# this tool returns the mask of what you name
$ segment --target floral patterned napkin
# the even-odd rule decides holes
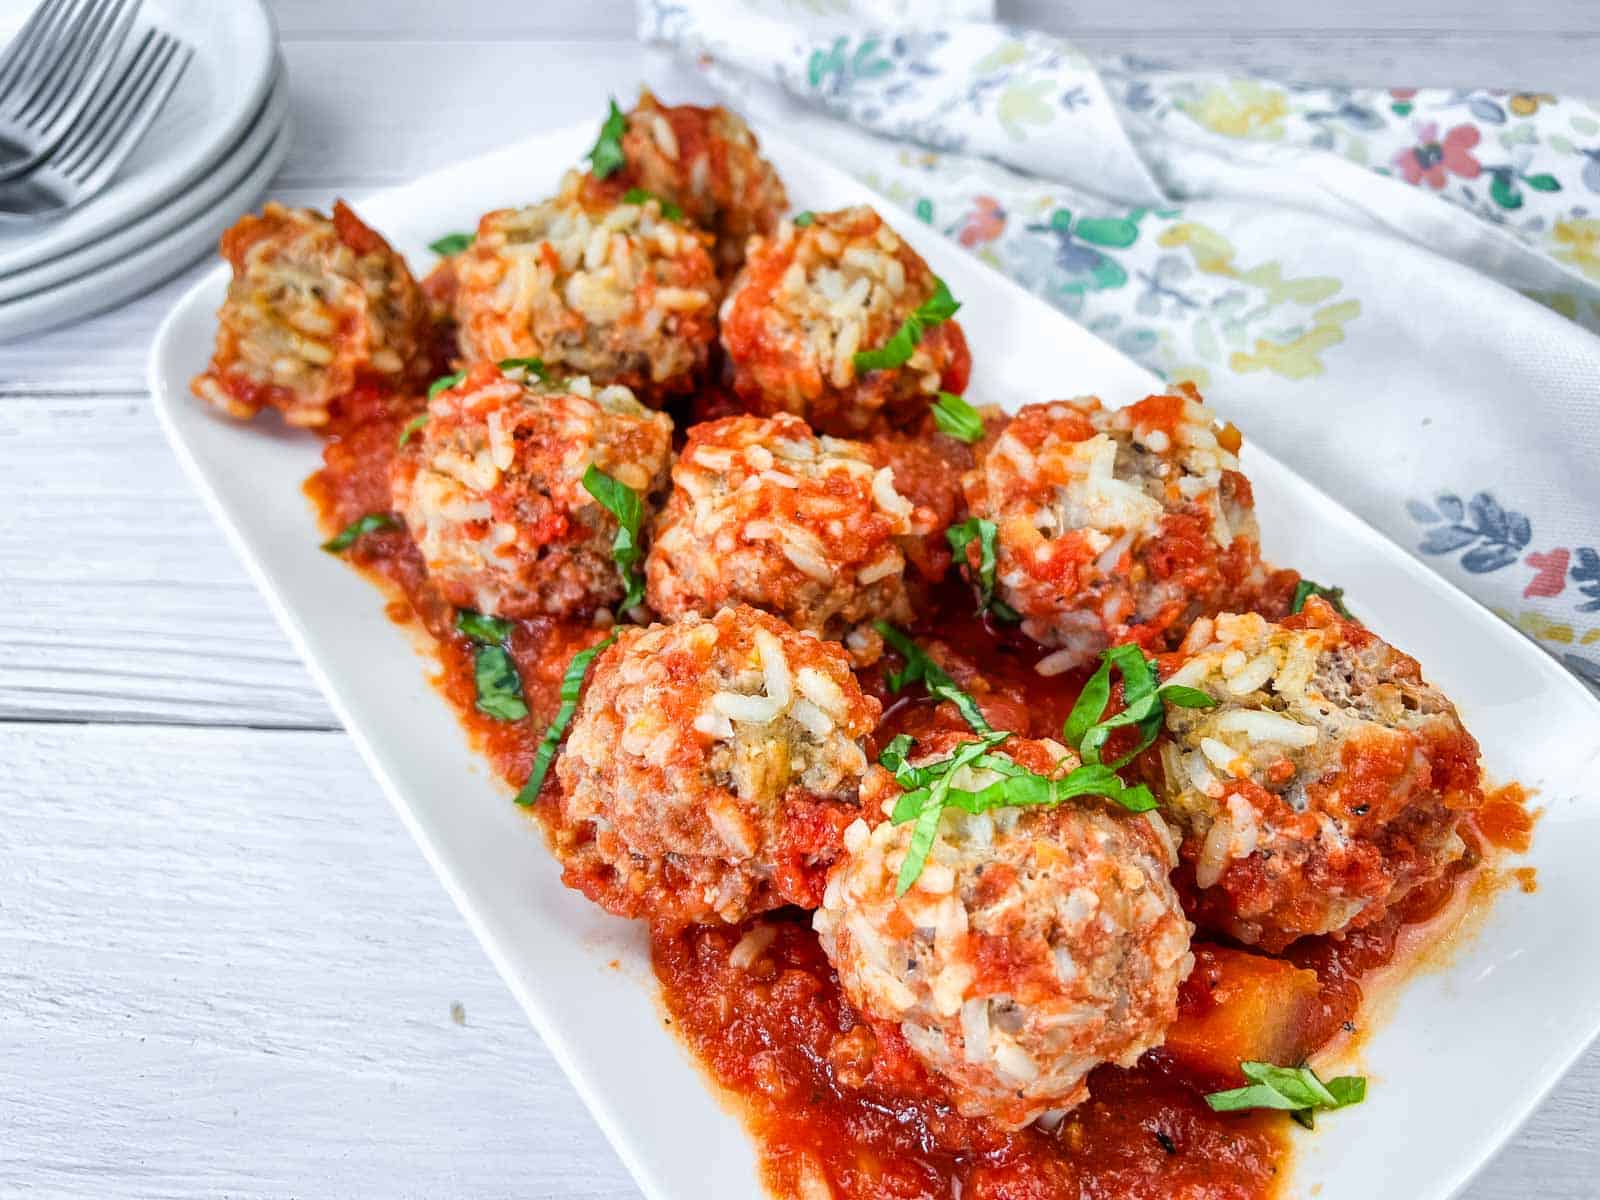
[[[1333,88],[1186,71],[1132,56],[1092,61],[1061,39],[989,24],[984,0],[652,0],[640,0],[640,36],[695,58],[735,106],[803,140],[1166,378],[1196,381],[1213,405],[1265,446],[1539,642],[1593,686],[1600,687],[1600,272],[1600,104],[1575,98],[1478,90]]]

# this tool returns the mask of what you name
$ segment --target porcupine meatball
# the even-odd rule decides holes
[[[757,140],[741,117],[720,106],[664,106],[646,89],[627,116],[627,130],[622,139],[624,165],[604,181],[619,196],[632,188],[641,188],[678,205],[690,222],[712,233],[716,240],[714,254],[723,276],[730,276],[743,262],[749,237],[774,232],[788,203],[783,184],[773,167],[760,155]]]
[[[564,793],[557,845],[569,882],[612,912],[673,925],[741,919],[787,903],[814,907],[843,829],[856,816],[856,792],[867,763],[861,740],[874,728],[881,706],[859,689],[842,649],[798,632],[764,612],[735,605],[707,619],[691,614],[675,624],[626,629],[596,662],[557,769]]]
[[[932,513],[920,513],[896,491],[893,474],[875,451],[861,443],[814,435],[804,421],[786,414],[768,418],[736,416],[694,426],[672,471],[673,491],[660,516],[648,562],[648,596],[652,609],[669,621],[694,611],[708,616],[728,603],[741,602],[772,612],[799,629],[835,639],[874,617],[899,622],[910,620],[901,542],[932,526]]]
[[[935,277],[922,258],[868,207],[816,214],[804,228],[786,220],[773,235],[755,243],[721,310],[721,338],[732,368],[732,384],[742,403],[756,413],[791,412],[825,433],[848,436],[880,428],[909,425],[924,415],[940,390],[959,392],[965,388],[971,360],[963,333],[954,318],[927,327],[905,365],[858,372],[853,360],[856,352],[881,349],[935,289]]]
[[[1181,834],[1181,854],[1198,888],[1197,920],[1275,952],[1299,937],[1357,928],[1377,920],[1414,886],[1436,879],[1464,853],[1457,819],[1481,801],[1477,746],[1448,699],[1423,679],[1417,662],[1314,597],[1302,612],[1275,625],[1252,613],[1197,620],[1178,651],[1162,660],[1169,682],[1202,689],[1220,703],[1210,710],[1166,706],[1167,739],[1160,744],[1159,796],[1169,820]]]
[[[680,222],[666,219],[656,199],[635,204],[612,202],[584,187],[581,177],[571,173],[557,198],[530,207],[492,211],[481,219],[474,243],[453,260],[456,311],[462,354],[469,360],[538,357],[551,369],[588,376],[596,385],[626,385],[652,405],[693,390],[701,379],[716,332],[715,317],[720,288],[704,235]]]
[[[1120,410],[1105,410],[1095,398],[1027,406],[979,447],[977,465],[962,481],[972,514],[997,523],[997,596],[1021,615],[1023,631],[1044,645],[1059,648],[1039,664],[1041,673],[1054,674],[1083,665],[1110,644],[1133,641],[1161,648],[1196,616],[1246,606],[1265,581],[1250,484],[1238,470],[1239,433],[1231,425],[1220,425],[1190,385],[1181,385],[1173,393],[1152,396]]]
[[[618,521],[581,484],[590,464],[639,493],[647,516],[666,485],[672,427],[669,417],[642,407],[625,387],[595,387],[585,377],[547,385],[524,368],[477,363],[459,384],[437,394],[429,403],[426,425],[399,450],[391,469],[392,496],[426,562],[430,578],[452,604],[505,618],[585,614],[621,601],[625,589],[611,551]]]
[[[426,373],[427,306],[403,259],[341,201],[335,204],[331,219],[311,209],[293,209],[270,201],[259,216],[248,214],[222,235],[221,251],[234,273],[221,310],[214,353],[207,370],[191,382],[193,393],[233,417],[247,420],[264,408],[277,408],[289,424],[310,427],[327,425],[341,398],[365,383],[388,391],[419,385]]]
[[[1080,798],[1054,807],[998,808],[976,815],[947,806],[925,868],[902,898],[894,894],[914,823],[895,825],[885,818],[902,793],[892,774],[880,766],[871,769],[861,789],[863,819],[845,830],[845,854],[832,871],[814,923],[847,997],[869,1020],[897,1026],[915,1055],[940,1078],[960,1113],[1017,1127],[1085,1100],[1087,1073],[1104,1062],[1130,1066],[1145,1051],[1161,1042],[1176,1013],[1178,986],[1190,971],[1189,926],[1167,877],[1175,860],[1169,835],[1158,815],[1133,815],[1097,798]],[[1057,743],[1012,738],[994,752],[1041,775],[1063,774],[1078,761]],[[971,736],[944,732],[916,749],[913,766],[947,757]],[[958,769],[953,786],[976,791],[1001,778],[991,769],[969,766]]]

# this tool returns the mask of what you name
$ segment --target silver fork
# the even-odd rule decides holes
[[[37,167],[60,142],[93,97],[130,32],[142,0],[45,0],[0,56],[0,183],[18,177]]]
[[[21,179],[0,186],[0,222],[15,222],[56,215],[83,203],[104,188],[156,119],[192,59],[193,49],[166,33],[151,28],[144,33],[131,57],[97,89],[94,101],[71,126],[61,142],[40,167]]]

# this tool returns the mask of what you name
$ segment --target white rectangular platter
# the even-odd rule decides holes
[[[327,555],[299,485],[319,464],[319,442],[266,419],[249,428],[216,416],[188,395],[187,382],[206,363],[228,275],[221,265],[180,300],[160,331],[148,368],[158,413],[176,451],[400,814],[493,961],[651,1200],[760,1196],[753,1145],[661,1020],[642,929],[604,914],[564,886],[538,832],[473,752],[404,632],[385,617],[383,596],[344,564]],[[1528,862],[1539,871],[1536,894],[1504,894],[1481,930],[1449,964],[1414,979],[1362,1054],[1371,1083],[1366,1104],[1320,1121],[1316,1135],[1298,1134],[1291,1194],[1329,1200],[1440,1200],[1459,1192],[1600,1030],[1600,923],[1592,919],[1595,865],[1600,859],[1600,705],[1570,676],[1520,635],[1270,457],[1249,446],[1249,428],[1243,467],[1252,480],[1268,557],[1344,586],[1374,630],[1421,660],[1429,677],[1455,699],[1494,776],[1536,787],[1545,810]],[[975,358],[971,397],[1008,406],[1093,392],[1117,406],[1158,389],[1156,379],[1063,316],[831,166],[766,132],[760,136],[800,209],[875,203],[952,287]],[[448,231],[473,228],[482,211],[546,197],[595,136],[589,125],[548,134],[357,202],[356,208],[423,272],[432,262],[426,243]],[[1226,394],[1209,397],[1227,415]]]

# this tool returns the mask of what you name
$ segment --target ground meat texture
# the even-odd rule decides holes
[[[715,235],[715,258],[724,277],[730,277],[744,261],[746,244],[753,235],[767,235],[776,230],[788,202],[784,187],[774,168],[760,154],[757,140],[743,120],[723,107],[665,106],[646,90],[627,116],[627,131],[622,140],[625,164],[604,182],[620,196],[630,188],[642,188],[679,206],[689,221]]]
[[[1152,396],[1121,410],[1108,411],[1095,398],[1026,406],[978,447],[978,464],[962,481],[972,514],[997,523],[998,596],[1020,614],[1025,634],[1058,649],[1039,664],[1041,673],[1054,674],[1084,665],[1109,644],[1132,641],[1167,649],[1192,619],[1227,608],[1248,608],[1266,582],[1250,485],[1237,468],[1238,432],[1231,426],[1220,426],[1191,386],[1182,385],[1171,394]]]
[[[814,924],[848,998],[870,1021],[895,1026],[919,1059],[941,1078],[960,1113],[1016,1127],[1076,1105],[1089,1095],[1084,1077],[1101,1062],[1129,1066],[1161,1040],[1176,1014],[1178,987],[1191,968],[1190,927],[1167,877],[1175,856],[1160,816],[1130,814],[1094,798],[1047,808],[999,808],[977,815],[946,807],[927,865],[904,896],[896,898],[896,881],[914,826],[884,819],[902,792],[890,772],[874,766],[861,788],[862,819],[845,830],[845,854],[834,868]],[[1066,749],[1052,742],[1012,738],[998,753],[1041,774],[1060,774],[1077,763]],[[931,738],[913,764],[945,757],[971,735],[945,734]],[[993,771],[962,767],[954,786],[976,790],[1000,778]]]
[[[1477,746],[1446,697],[1423,679],[1417,662],[1313,597],[1302,613],[1275,625],[1252,613],[1196,621],[1177,653],[1162,660],[1168,681],[1202,689],[1219,702],[1211,709],[1166,708],[1166,733],[1154,778],[1164,811],[1182,835],[1182,857],[1194,880],[1196,920],[1275,953],[1298,937],[1360,928],[1377,921],[1415,886],[1436,880],[1464,853],[1457,818],[1481,802]]]
[[[455,303],[462,354],[469,360],[536,356],[557,372],[588,375],[597,385],[627,385],[652,405],[694,390],[702,378],[715,334],[715,314],[720,288],[707,246],[710,237],[663,216],[656,200],[631,205],[599,197],[572,173],[555,199],[529,207],[491,212],[482,217],[473,245],[454,259]]]
[[[214,353],[207,370],[192,381],[193,393],[234,418],[249,419],[264,408],[278,409],[289,424],[314,428],[327,425],[342,397],[364,385],[391,392],[419,385],[427,372],[428,306],[403,259],[341,201],[335,204],[331,219],[315,211],[268,203],[260,215],[246,215],[222,236],[221,251],[234,273],[221,310]]]
[[[843,829],[856,816],[856,792],[867,763],[862,743],[880,716],[879,703],[860,692],[843,651],[752,608],[735,605],[707,620],[692,614],[675,624],[626,629],[595,664],[557,770],[563,793],[556,842],[568,882],[613,912],[670,925],[739,920],[788,903],[814,908]]]
[[[611,549],[618,522],[581,484],[591,464],[640,494],[647,517],[666,487],[672,429],[670,418],[644,408],[625,387],[594,387],[585,377],[547,385],[519,370],[479,362],[457,386],[440,392],[429,402],[426,424],[398,451],[391,469],[392,498],[425,560],[430,577],[452,604],[505,618],[585,614],[617,604],[625,590]]]
[[[838,640],[858,624],[879,618],[902,623],[912,616],[904,585],[905,558],[901,543],[933,526],[932,513],[916,511],[896,490],[893,472],[871,448],[860,443],[816,435],[797,417],[781,415],[769,418],[735,416],[694,426],[672,472],[673,490],[659,520],[647,567],[649,604],[662,618],[675,619],[693,611],[709,616],[729,603],[742,602],[775,614],[798,629]]]
[[[756,413],[793,412],[824,432],[845,436],[914,423],[924,415],[940,390],[964,391],[971,358],[959,324],[952,319],[927,328],[906,365],[858,373],[852,360],[856,352],[881,348],[936,288],[933,274],[921,257],[868,207],[816,214],[804,228],[785,221],[773,236],[756,241],[723,306],[721,336],[731,366],[733,387],[743,403]]]

